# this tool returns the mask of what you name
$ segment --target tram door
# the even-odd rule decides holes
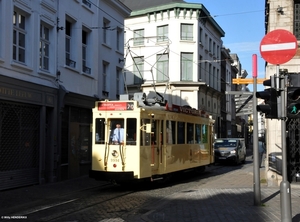
[[[152,169],[153,171],[157,171],[162,160],[162,153],[163,135],[162,131],[163,127],[163,121],[161,120],[153,120],[152,124],[151,137],[151,153],[152,159],[151,163]]]

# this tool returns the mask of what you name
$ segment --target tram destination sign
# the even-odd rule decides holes
[[[201,110],[194,109],[187,107],[175,105],[173,103],[171,111],[175,112],[188,114],[191,115],[201,116],[205,116],[206,112]]]
[[[98,110],[101,111],[119,111],[134,110],[134,102],[116,102],[106,101],[108,102],[103,101],[102,102],[98,102]]]

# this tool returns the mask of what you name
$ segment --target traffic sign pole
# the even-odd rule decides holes
[[[281,210],[281,221],[286,222],[290,222],[292,221],[291,214],[292,216],[291,205],[291,189],[287,174],[287,158],[286,137],[286,101],[287,96],[286,85],[286,80],[285,76],[280,76],[281,104],[281,132],[282,154],[282,180],[280,184],[280,188]],[[277,65],[277,71],[276,71],[278,78],[280,74],[279,71],[279,65]]]
[[[253,179],[254,199],[254,205],[256,206],[260,206],[261,204],[261,199],[260,178],[259,160],[258,143],[258,115],[257,110],[253,108]],[[257,87],[257,55],[254,54],[252,57],[252,62],[253,82],[253,107],[257,106],[257,99],[256,95]]]

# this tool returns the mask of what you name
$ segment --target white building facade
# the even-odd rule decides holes
[[[70,0],[66,1],[50,0],[20,0],[12,1],[0,0],[0,101],[1,105],[0,118],[0,150],[1,154],[0,189],[4,189],[27,185],[63,180],[87,174],[90,167],[91,153],[91,135],[90,130],[92,109],[96,100],[105,98],[116,99],[124,91],[123,84],[122,71],[123,65],[119,59],[124,59],[124,40],[123,36],[124,18],[130,14],[130,10],[118,0]]]
[[[222,96],[221,91],[221,58],[222,38],[225,33],[212,18],[207,10],[202,4],[180,3],[172,3],[149,8],[132,11],[131,16],[125,20],[126,31],[125,44],[125,57],[126,63],[124,68],[126,79],[126,87],[129,94],[139,91],[147,92],[155,91],[161,95],[167,100],[169,105],[175,104],[182,106],[186,105],[196,109],[202,110],[210,114],[215,119],[221,115],[220,102]],[[215,125],[215,130],[218,130],[218,121]]]

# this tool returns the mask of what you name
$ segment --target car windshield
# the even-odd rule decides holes
[[[224,147],[234,147],[236,146],[237,142],[236,140],[216,140],[214,144],[215,148]]]

